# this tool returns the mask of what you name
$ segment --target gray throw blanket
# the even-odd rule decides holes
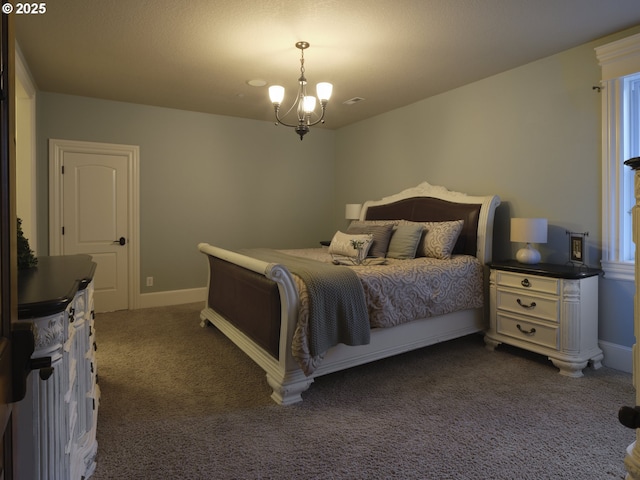
[[[309,341],[310,353],[314,356],[324,353],[331,347],[340,343],[348,345],[361,345],[368,344],[370,340],[370,327],[363,287],[355,272],[348,267],[329,264],[310,259],[293,256],[269,249],[249,249],[239,251],[245,255],[267,262],[283,265],[292,273],[300,277],[306,285],[309,296],[309,324],[310,336]]]

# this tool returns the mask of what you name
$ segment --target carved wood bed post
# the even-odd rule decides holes
[[[292,356],[289,347],[292,342],[298,316],[298,300],[297,289],[287,270],[280,265],[269,264],[266,276],[277,283],[283,303],[282,310],[282,328],[280,334],[278,368],[267,370],[266,375],[269,384],[273,391],[271,397],[277,404],[288,405],[302,401],[301,395],[314,381],[313,377],[308,377],[303,374]]]

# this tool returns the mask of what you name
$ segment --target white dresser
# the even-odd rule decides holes
[[[601,366],[603,354],[598,345],[598,282],[600,271],[593,268],[546,264],[527,265],[512,261],[492,263],[490,273],[490,328],[485,337],[485,343],[491,351],[502,342],[547,356],[563,375],[574,377],[583,376],[582,370],[590,363],[596,369]]]
[[[35,328],[35,350],[31,359],[50,357],[53,372],[47,380],[41,379],[38,370],[32,371],[28,378],[25,399],[14,405],[14,475],[17,480],[79,480],[88,478],[94,471],[97,448],[96,434],[99,391],[95,358],[96,349],[93,298],[93,276],[96,265],[88,255],[39,257],[37,268],[25,272],[20,271],[18,320],[34,322]]]

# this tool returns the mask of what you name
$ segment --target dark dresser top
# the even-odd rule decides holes
[[[540,263],[531,265],[521,263],[515,260],[500,261],[492,262],[489,266],[494,269],[513,272],[558,278],[571,279],[580,279],[602,274],[602,270],[595,268],[570,264],[558,264]]]
[[[38,257],[38,263],[36,267],[18,271],[18,319],[36,318],[55,314],[64,310],[73,299],[77,292],[86,288],[93,278],[96,266],[90,255],[73,255],[69,256],[52,256]]]

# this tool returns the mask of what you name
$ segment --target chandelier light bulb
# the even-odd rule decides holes
[[[330,98],[332,93],[333,85],[327,82],[319,82],[316,87],[318,97],[321,102],[327,102]]]
[[[284,97],[285,91],[284,87],[277,85],[269,87],[269,96],[271,101],[273,105],[278,105],[282,103]]]
[[[316,98],[313,96],[305,96],[304,99],[304,111],[306,114],[310,114],[315,110],[316,102]]]

